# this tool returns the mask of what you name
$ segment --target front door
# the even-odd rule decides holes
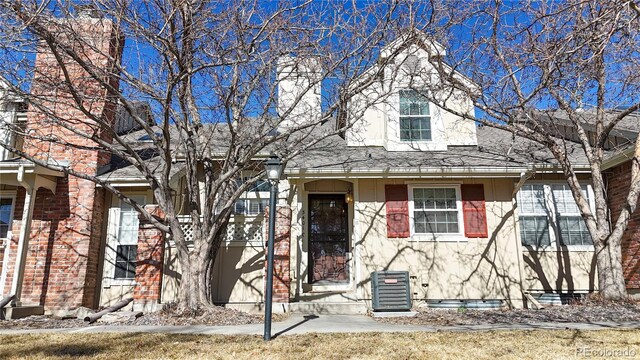
[[[343,194],[311,194],[309,200],[309,283],[341,283],[349,281],[348,268],[349,237],[348,232],[348,207]]]

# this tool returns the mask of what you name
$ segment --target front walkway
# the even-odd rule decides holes
[[[566,329],[585,330],[628,329],[640,329],[640,322],[604,322],[582,323],[560,323],[556,322],[521,324],[494,324],[472,325],[438,326],[400,325],[377,322],[368,316],[358,315],[292,315],[289,319],[273,324],[272,331],[273,336],[312,333],[351,333],[374,332],[428,332],[451,331],[461,332],[472,331],[521,330],[562,330]],[[252,325],[222,326],[208,326],[204,325],[186,326],[119,326],[115,325],[91,326],[82,328],[56,329],[0,330],[0,335],[50,332],[61,333],[92,333],[115,332],[138,332],[161,333],[241,335],[261,335],[263,331],[263,324],[250,324]]]

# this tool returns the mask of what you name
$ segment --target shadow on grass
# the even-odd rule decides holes
[[[231,346],[262,346],[262,340],[259,336],[237,335],[228,336],[220,335],[186,334],[132,333],[106,333],[85,334],[74,333],[11,335],[0,335],[0,359],[47,358],[97,358],[120,359],[180,357],[187,354],[193,356],[197,352],[202,355]]]
[[[159,342],[147,343],[141,346],[139,342],[144,335],[139,333],[117,334],[78,334],[64,333],[62,334],[31,334],[26,336],[22,335],[8,335],[0,338],[0,358],[72,358],[93,357],[112,354],[125,344],[135,344],[138,349],[148,347],[151,351]],[[125,357],[131,358],[133,354],[121,354]],[[184,341],[191,341],[191,338],[185,338]],[[172,341],[181,341],[181,339],[172,339]]]

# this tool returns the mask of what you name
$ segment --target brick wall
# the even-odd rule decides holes
[[[640,289],[640,209],[636,209],[631,218],[626,232],[623,237],[622,243],[623,265],[626,283],[628,289]],[[626,162],[612,169],[607,170],[608,192],[609,201],[612,212],[612,218],[614,222],[619,215],[622,204],[624,204],[631,178],[631,162]]]
[[[134,306],[141,306],[143,309],[145,305],[159,303],[161,294],[162,272],[165,234],[148,223],[142,218],[140,218],[140,226],[138,234],[136,268],[134,294]],[[157,205],[148,205],[144,207],[152,214],[159,213],[159,209]]]
[[[37,191],[24,276],[21,300],[23,304],[40,304],[51,310],[81,306],[95,307],[97,302],[97,288],[100,246],[105,203],[105,191],[97,188],[93,182],[72,176],[58,179],[55,195],[43,188]],[[100,167],[110,162],[110,157],[107,152],[76,147],[95,147],[96,143],[76,134],[65,126],[98,136],[107,141],[111,140],[109,135],[98,126],[96,122],[80,110],[65,85],[66,81],[61,68],[44,42],[38,49],[35,64],[35,72],[31,92],[39,98],[37,106],[31,102],[27,116],[27,131],[35,137],[25,139],[24,152],[43,160],[61,162],[78,172],[94,175]],[[88,40],[98,51],[74,40],[69,40],[70,45],[99,71],[99,76],[105,76],[111,84],[117,88],[117,77],[108,75],[113,69],[113,59],[119,59],[122,51],[122,38],[111,21],[86,18],[80,18],[51,23],[50,31],[56,33],[58,39],[73,39],[65,32],[73,28],[76,34]],[[70,61],[65,63],[73,85],[81,91],[77,94],[82,98],[82,105],[94,116],[108,123],[114,124],[116,104],[114,94],[77,65]],[[24,201],[24,189],[19,189],[13,229],[12,254],[16,254],[17,242]],[[39,140],[40,136],[61,139],[64,144],[55,143]],[[13,270],[15,266],[15,255],[8,265]],[[6,284],[10,287],[12,270]]]
[[[290,299],[290,287],[291,283],[290,272],[290,244],[291,218],[292,214],[290,206],[277,206],[275,223],[274,262],[273,287],[273,302],[287,303]],[[268,224],[269,212],[268,208],[265,217],[265,241],[268,241],[268,234],[269,228]],[[265,260],[265,270],[267,264]]]

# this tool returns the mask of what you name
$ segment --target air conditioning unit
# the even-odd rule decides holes
[[[411,310],[411,298],[409,274],[407,271],[378,271],[371,274],[372,283],[373,311],[407,311]]]

